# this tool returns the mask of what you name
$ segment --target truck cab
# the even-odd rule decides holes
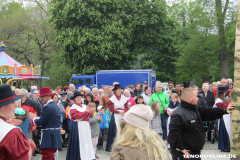
[[[73,74],[71,78],[70,83],[74,84],[77,90],[78,88],[79,87],[84,85],[89,88],[94,84],[96,84],[96,75],[81,75]]]

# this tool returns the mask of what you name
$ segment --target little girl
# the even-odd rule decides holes
[[[91,130],[92,140],[93,145],[95,153],[95,158],[98,159],[100,158],[96,155],[96,148],[98,143],[98,139],[100,130],[99,123],[101,123],[103,121],[101,117],[97,112],[96,114],[96,104],[92,102],[91,102],[89,103],[88,104],[88,105],[91,109],[94,114],[95,115],[91,118],[89,118],[89,122]]]
[[[162,134],[161,121],[160,112],[159,110],[160,106],[158,101],[154,101],[151,106],[151,107],[153,114],[153,118],[149,123],[149,125],[150,129],[151,129],[155,131],[161,136]]]

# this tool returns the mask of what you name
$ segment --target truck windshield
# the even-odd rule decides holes
[[[83,79],[72,79],[72,84],[76,85],[79,84],[83,84]]]

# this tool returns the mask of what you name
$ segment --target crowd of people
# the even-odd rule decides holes
[[[15,89],[12,94],[10,85],[0,85],[0,119],[0,123],[5,127],[6,133],[2,134],[2,126],[0,130],[0,154],[3,155],[0,159],[30,159],[37,154],[41,154],[43,160],[54,160],[58,159],[58,153],[63,147],[67,147],[66,160],[87,160],[98,159],[97,150],[104,150],[108,152],[112,152],[111,159],[114,160],[125,158],[123,159],[185,159],[182,157],[191,154],[199,154],[205,142],[205,138],[211,141],[211,130],[205,134],[203,127],[203,121],[215,121],[214,125],[218,142],[218,147],[221,151],[230,152],[230,115],[233,105],[231,102],[231,95],[233,84],[232,79],[222,79],[221,81],[212,83],[206,82],[199,88],[193,80],[187,83],[186,87],[182,84],[170,81],[167,88],[163,88],[162,83],[158,81],[153,89],[149,86],[147,82],[139,83],[122,88],[118,82],[114,82],[111,86],[103,86],[99,89],[97,85],[94,85],[89,88],[82,86],[76,89],[74,83],[64,87],[58,86],[54,91],[47,87],[42,87],[39,89],[35,86],[31,86],[31,93],[24,89]],[[18,145],[21,149],[14,154],[11,150],[11,145]],[[13,135],[17,140],[8,144],[8,137]],[[6,96],[4,92],[10,92]]]

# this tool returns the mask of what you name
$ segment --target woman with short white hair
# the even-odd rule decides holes
[[[124,93],[124,95],[128,100],[130,104],[128,104],[129,109],[130,107],[136,104],[135,99],[132,97],[131,96],[130,91],[127,89],[125,89],[123,93]],[[131,106],[130,105],[131,103]]]

